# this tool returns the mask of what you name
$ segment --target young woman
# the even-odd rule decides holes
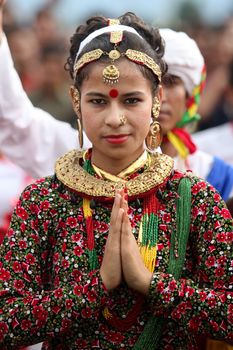
[[[147,25],[132,13],[127,13],[116,20],[109,20],[103,17],[93,17],[78,28],[71,41],[70,55],[67,64],[74,82],[71,91],[72,102],[78,118],[80,145],[83,129],[94,146],[86,152],[71,151],[56,161],[55,176],[42,178],[25,189],[15,209],[7,236],[1,248],[0,348],[10,349],[43,341],[43,349],[196,349],[194,334],[206,333],[218,338],[228,339],[232,338],[232,284],[231,267],[232,219],[222,199],[212,186],[197,177],[174,170],[172,157],[154,152],[160,141],[160,127],[156,119],[159,113],[162,91],[160,83],[166,70],[162,57],[164,49],[159,31]]]

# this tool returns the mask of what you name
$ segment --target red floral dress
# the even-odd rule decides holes
[[[233,269],[232,246],[233,236],[232,219],[224,203],[213,187],[196,177],[191,177],[192,206],[190,232],[181,280],[175,280],[173,276],[167,273],[170,241],[175,229],[177,220],[175,207],[180,173],[176,172],[170,177],[169,187],[166,182],[160,185],[160,207],[158,215],[158,242],[157,261],[148,296],[144,300],[141,311],[130,328],[126,332],[115,328],[102,316],[105,305],[117,316],[124,319],[132,309],[139,296],[124,283],[112,292],[106,290],[101,280],[99,269],[89,272],[87,249],[87,238],[82,206],[82,198],[61,183],[55,176],[42,179],[27,187],[22,194],[13,214],[10,228],[1,249],[0,276],[0,349],[15,349],[20,346],[44,342],[43,349],[132,349],[150,316],[154,315],[162,315],[166,320],[159,345],[159,349],[196,349],[194,334],[208,334],[214,337],[229,339],[233,339]],[[101,264],[105,244],[107,238],[112,204],[96,202],[93,212],[95,243],[99,264]],[[137,201],[129,201],[129,212],[133,233],[137,239],[142,210]]]

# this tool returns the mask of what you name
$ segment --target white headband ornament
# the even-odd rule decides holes
[[[109,20],[111,24],[103,28],[97,30],[88,35],[81,43],[75,59],[74,66],[74,80],[78,72],[81,69],[87,64],[94,61],[98,60],[102,55],[107,55],[110,59],[113,62],[103,70],[103,81],[107,84],[117,84],[120,74],[118,68],[114,65],[114,61],[118,59],[123,56],[136,63],[141,64],[148,67],[157,77],[161,82],[161,71],[158,65],[151,57],[144,53],[136,50],[129,49],[125,52],[122,53],[117,50],[117,44],[121,42],[123,37],[123,31],[131,32],[139,37],[144,40],[134,28],[127,26],[118,24],[119,20],[112,19],[114,20]],[[110,33],[110,42],[114,44],[114,48],[109,52],[105,52],[100,49],[96,49],[85,53],[78,58],[80,54],[83,50],[85,46],[95,38],[105,33]]]
[[[75,61],[76,63],[77,58],[80,54],[85,46],[89,43],[95,38],[105,33],[117,32],[121,32],[126,31],[135,34],[141,38],[142,38],[138,32],[133,28],[128,26],[117,24],[113,24],[115,25],[110,25],[99,29],[89,34],[80,44],[79,49],[76,56]]]

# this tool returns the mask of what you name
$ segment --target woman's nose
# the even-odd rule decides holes
[[[121,124],[122,126],[122,120],[121,116],[124,114],[122,110],[118,108],[110,108],[107,112],[105,119],[106,126],[107,125],[108,125],[114,128],[118,128]]]

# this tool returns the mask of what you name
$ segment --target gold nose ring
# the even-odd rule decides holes
[[[119,120],[120,118],[120,126],[124,126],[126,124],[127,120],[126,116],[122,114],[122,116],[121,114]]]

